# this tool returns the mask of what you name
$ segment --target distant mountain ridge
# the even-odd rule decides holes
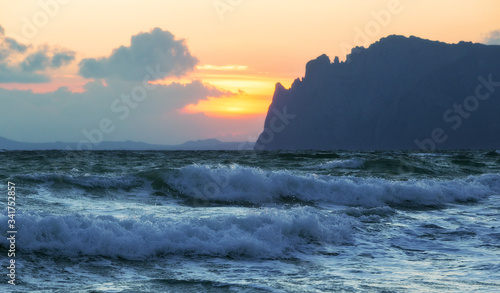
[[[304,149],[384,150],[405,149],[419,149],[429,151],[437,149],[461,149],[500,148],[500,46],[466,43],[450,44],[413,37],[393,35],[382,39],[367,48],[359,47],[353,49],[346,62],[339,62],[337,56],[332,64],[328,56],[323,55],[307,63],[305,77],[294,81],[290,89],[286,89],[278,82],[265,122],[263,131],[255,145],[255,150]]]
[[[109,142],[105,141],[98,144],[92,145],[92,150],[249,150],[253,149],[254,142],[223,142],[216,139],[209,139],[205,140],[189,141],[179,145],[168,145],[150,144],[139,142],[130,141],[120,142]],[[31,143],[19,142],[0,137],[0,151],[5,150],[9,151],[10,150],[86,150],[89,148],[80,146],[76,143],[55,142],[51,143]]]

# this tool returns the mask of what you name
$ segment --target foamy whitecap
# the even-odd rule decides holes
[[[129,259],[142,259],[166,255],[186,255],[273,258],[285,256],[300,250],[304,245],[312,243],[346,244],[352,243],[353,225],[357,222],[346,215],[330,213],[322,213],[310,207],[299,207],[285,210],[271,209],[257,213],[245,215],[224,215],[209,217],[196,217],[174,218],[145,215],[135,218],[121,220],[112,216],[96,216],[72,214],[64,215],[24,214],[18,218],[19,239],[17,243],[19,251],[56,253],[61,256],[96,255]],[[8,242],[3,238],[0,243],[6,247]],[[1,217],[2,222],[7,222],[6,217]]]
[[[274,202],[282,198],[294,198],[298,200],[331,203],[350,206],[372,207],[390,205],[398,206],[402,205],[417,208],[423,206],[441,206],[447,203],[470,201],[478,201],[490,195],[500,192],[500,174],[489,174],[474,176],[451,180],[438,180],[428,179],[401,181],[397,181],[378,178],[364,178],[345,176],[340,177],[332,176],[321,176],[313,174],[303,175],[295,174],[289,171],[264,171],[258,168],[244,167],[238,165],[213,167],[201,165],[192,165],[184,167],[175,174],[170,173],[165,176],[164,181],[186,196],[208,201],[243,202],[255,204],[260,204]]]

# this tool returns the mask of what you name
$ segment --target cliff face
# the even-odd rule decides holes
[[[255,146],[255,150],[275,150],[279,149],[296,150],[312,149],[321,150],[341,149],[346,150],[373,150],[418,149],[422,150],[500,148],[500,47],[468,43],[449,44],[421,39],[416,37],[390,36],[373,44],[368,48],[359,47],[353,49],[346,62],[339,62],[337,57],[332,64],[328,56],[323,55],[307,63],[305,76],[302,80],[296,79],[289,90],[278,83],[265,122],[264,129]]]

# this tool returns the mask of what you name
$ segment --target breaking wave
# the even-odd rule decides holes
[[[350,206],[375,207],[379,206],[434,207],[439,207],[448,203],[459,202],[478,201],[490,195],[500,193],[500,175],[494,174],[475,175],[451,180],[424,179],[403,181],[399,181],[376,178],[364,178],[348,176],[341,177],[310,174],[301,175],[286,171],[265,171],[259,168],[243,167],[238,165],[224,166],[191,165],[182,168],[177,172],[164,174],[164,180],[167,184],[186,196],[208,201],[241,202],[255,204],[272,203],[284,198],[293,198],[301,201],[321,203],[322,202]]]
[[[134,190],[134,188],[150,188],[152,193],[178,198],[192,199],[206,203],[215,202],[235,205],[242,204],[260,205],[272,203],[297,202],[306,204],[319,204],[323,203],[366,208],[383,206],[417,208],[441,207],[450,203],[479,201],[491,195],[500,193],[500,175],[496,174],[473,175],[452,179],[427,179],[393,180],[381,178],[367,177],[319,175],[311,172],[293,172],[286,170],[273,171],[252,167],[247,167],[236,164],[230,165],[200,165],[195,164],[176,169],[159,169],[125,175],[90,175],[86,176],[47,174],[23,175],[19,177],[25,181],[31,181],[36,185],[42,183],[54,188],[78,187],[90,192],[97,188]]]
[[[241,216],[231,215],[221,215],[207,218],[194,216],[181,218],[174,218],[145,215],[135,218],[121,219],[111,216],[97,216],[73,214],[62,215],[40,214],[25,214],[18,216],[17,225],[19,231],[17,244],[20,252],[35,252],[68,257],[79,256],[100,256],[138,260],[172,255],[268,258],[285,257],[316,244],[352,244],[353,227],[355,220],[343,214],[321,213],[311,207],[298,207],[290,209],[266,209],[260,212]],[[0,242],[2,246],[8,247],[7,241],[5,237]],[[6,217],[0,217],[2,223],[7,223]]]

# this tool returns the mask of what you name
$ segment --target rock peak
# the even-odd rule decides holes
[[[306,70],[305,77],[308,78],[317,78],[319,75],[324,74],[327,72],[330,65],[331,64],[330,59],[326,54],[321,55],[315,59],[310,61],[306,64]]]

